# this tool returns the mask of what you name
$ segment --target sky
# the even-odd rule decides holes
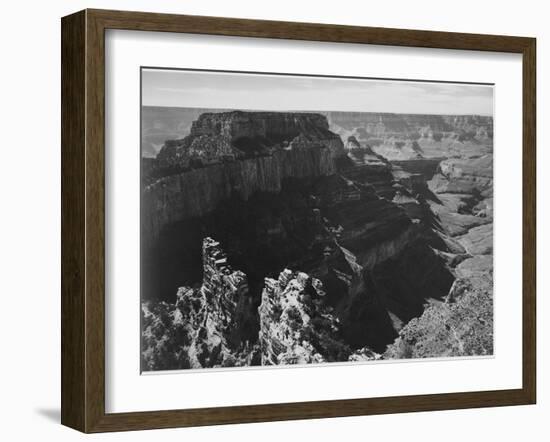
[[[152,69],[142,69],[142,105],[148,106],[190,107],[226,109],[290,111],[344,111],[463,115],[468,114],[493,115],[493,86],[481,85],[393,80],[381,80],[262,74]]]

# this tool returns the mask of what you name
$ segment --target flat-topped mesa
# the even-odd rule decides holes
[[[341,138],[329,130],[326,116],[309,113],[244,112],[204,113],[193,123],[190,135],[183,139],[167,142],[157,156],[155,169],[143,191],[142,198],[142,237],[146,243],[157,238],[164,227],[173,223],[205,215],[213,211],[224,201],[236,196],[246,201],[256,192],[280,193],[286,179],[309,179],[336,174],[336,156],[345,155]]]
[[[166,141],[157,158],[160,169],[177,166],[183,169],[212,164],[219,162],[272,154],[275,150],[298,148],[302,149],[313,148],[327,148],[332,158],[344,155],[343,144],[339,136],[329,130],[326,116],[315,113],[257,112],[232,111],[216,113],[203,113],[192,123],[189,135],[183,139]]]
[[[333,156],[335,157],[343,154],[343,145],[339,137],[329,130],[327,118],[323,115],[316,113],[259,112],[232,111],[232,112],[202,114],[192,125],[190,135],[191,137],[204,136],[219,136],[227,140],[233,151],[248,153],[270,147],[291,145],[294,139],[301,136],[302,140],[299,147],[305,147],[308,142],[314,145],[318,143],[330,149]]]

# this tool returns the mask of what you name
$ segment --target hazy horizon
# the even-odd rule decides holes
[[[351,112],[436,115],[468,115],[493,116],[493,85],[481,85],[395,80],[384,80],[285,75],[156,69],[142,69],[142,107],[155,107],[206,109],[225,111],[239,110],[244,111],[311,112]]]
[[[324,113],[331,112],[354,113],[361,113],[405,115],[430,115],[453,116],[470,116],[493,117],[489,114],[469,113],[458,114],[456,113],[426,113],[404,112],[390,112],[368,111],[351,111],[334,109],[332,110],[320,110],[298,109],[283,109],[279,110],[263,109],[244,109],[224,108],[220,108],[188,106],[181,106],[145,105],[145,104],[141,107],[148,108],[184,109],[201,109],[214,112],[230,112],[234,111],[249,112],[277,112],[284,113],[288,112],[297,113]]]

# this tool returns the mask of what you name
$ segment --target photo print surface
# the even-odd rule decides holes
[[[142,373],[176,370],[338,363],[493,355],[493,85],[151,68],[141,68],[141,326],[140,353]]]

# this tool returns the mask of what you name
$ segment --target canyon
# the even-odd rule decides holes
[[[154,109],[141,115],[164,141],[159,151],[142,153],[141,228],[142,343],[141,366],[143,371],[260,365],[276,365],[492,354],[492,227],[493,215],[492,140],[493,126],[492,117],[320,112],[260,112],[169,109],[170,119],[163,120],[163,109]],[[479,312],[471,318],[472,308]]]

